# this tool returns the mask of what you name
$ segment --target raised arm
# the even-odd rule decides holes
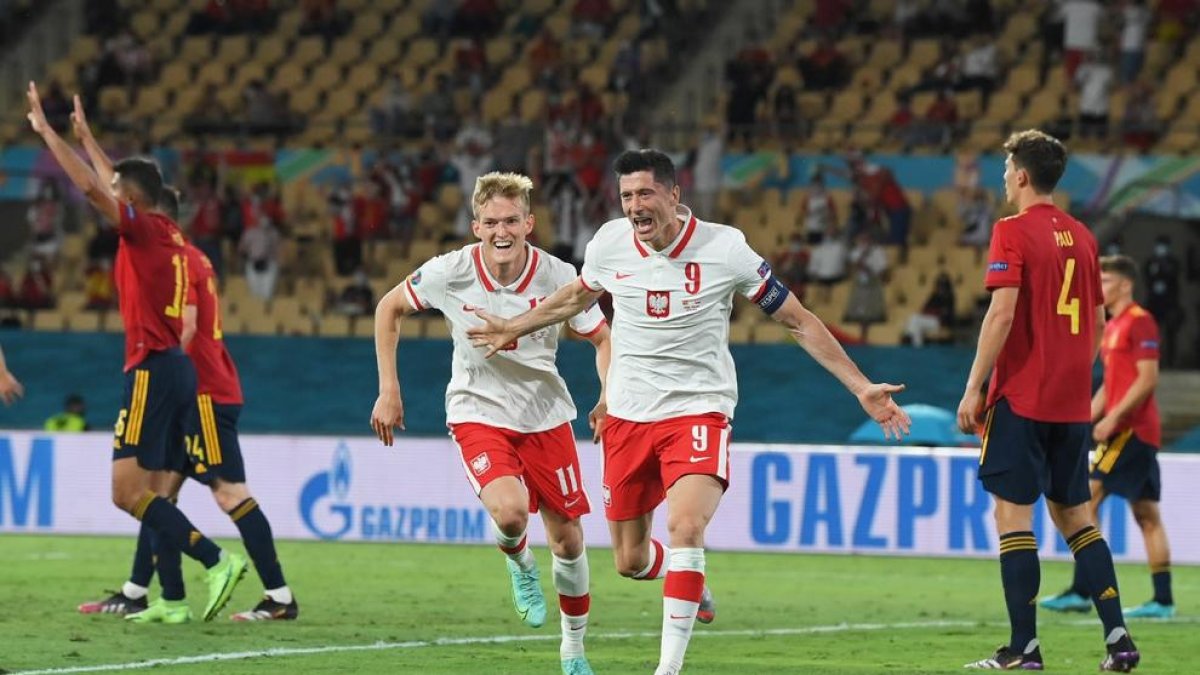
[[[74,110],[71,116],[73,130],[77,138],[83,146],[99,179],[103,185],[111,185],[114,176],[113,163],[97,142],[89,126],[85,115],[80,97],[75,94],[74,99]]]
[[[488,347],[486,357],[491,357],[507,345],[522,336],[545,327],[562,322],[584,310],[599,299],[603,291],[589,289],[580,277],[560,288],[531,310],[510,319],[502,319],[477,309],[476,313],[485,323],[467,330],[467,334],[475,347]]]
[[[384,445],[393,446],[393,428],[404,430],[404,412],[397,367],[397,352],[401,319],[416,312],[405,295],[402,283],[391,290],[379,301],[375,313],[375,344],[379,385],[379,394],[371,415],[371,426]]]
[[[23,386],[7,368],[2,348],[0,350],[0,399],[5,405],[9,405],[23,395]]]
[[[30,82],[27,95],[30,106],[30,111],[27,116],[34,131],[40,135],[68,177],[98,211],[113,223],[120,224],[120,215],[118,202],[111,192],[111,185],[102,184],[98,176],[53,129],[46,119],[35,83]]]
[[[834,376],[856,397],[863,408],[883,429],[886,437],[899,439],[909,431],[911,420],[892,398],[892,394],[904,391],[904,386],[884,383],[872,383],[860,370],[820,319],[801,304],[795,296],[789,293],[783,303],[771,316],[786,327],[798,344],[823,367]]]
[[[1019,293],[1019,287],[1001,287],[993,291],[988,311],[982,323],[976,354],[957,413],[959,428],[965,433],[975,433],[978,422],[977,418],[983,383],[993,369],[1000,352],[1009,335],[1012,325]]]

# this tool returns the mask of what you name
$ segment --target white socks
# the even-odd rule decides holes
[[[127,597],[135,600],[146,597],[148,593],[148,588],[137,585],[129,581],[127,581],[123,584],[121,592]]]
[[[705,556],[703,548],[675,548],[670,554],[664,586],[662,639],[659,664],[656,672],[662,674],[678,672],[682,667],[684,657],[691,635],[705,582]]]
[[[524,532],[517,536],[511,537],[503,533],[495,523],[495,521],[491,521],[498,546],[507,557],[515,562],[522,571],[529,572],[537,568],[536,561],[527,545],[527,538]]]
[[[554,586],[558,593],[560,606],[562,639],[560,647],[560,659],[566,659],[584,656],[584,643],[590,606],[590,573],[585,549],[577,558],[569,560],[553,556],[552,571]]]
[[[293,603],[293,597],[289,587],[285,585],[276,589],[266,590],[265,595],[278,603],[286,605]]]
[[[650,539],[648,561],[646,566],[631,578],[639,580],[648,580],[661,579],[666,575],[672,551],[656,539]]]

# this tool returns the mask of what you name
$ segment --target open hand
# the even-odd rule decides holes
[[[978,426],[982,421],[979,416],[981,408],[982,394],[978,389],[970,389],[964,393],[957,412],[957,419],[959,430],[966,434],[975,434],[978,430]]]
[[[520,336],[510,329],[508,320],[497,317],[477,308],[474,313],[485,322],[481,325],[472,327],[467,330],[467,335],[474,347],[487,347],[485,358],[490,358],[499,351],[514,343]]]
[[[75,95],[73,100],[74,102],[74,109],[71,115],[72,128],[75,135],[81,141],[91,136],[91,134],[79,95]]]
[[[22,384],[8,371],[0,373],[0,400],[6,405],[10,405],[16,400],[22,397],[24,392]]]
[[[870,417],[876,421],[882,428],[886,438],[899,440],[910,431],[911,417],[893,400],[892,395],[904,391],[905,385],[895,385],[884,383],[875,383],[866,388],[858,397],[860,404]]]
[[[605,400],[601,399],[592,410],[589,414],[588,418],[589,426],[593,431],[593,442],[598,443],[601,441],[603,429],[607,415],[607,404]]]
[[[396,427],[404,431],[404,410],[401,395],[397,391],[381,393],[376,402],[373,409],[370,423],[377,436],[385,446],[392,447],[394,440],[393,431]]]
[[[47,133],[51,128],[46,118],[35,82],[30,81],[27,93],[27,97],[30,107],[30,111],[27,116],[33,130],[40,135]]]

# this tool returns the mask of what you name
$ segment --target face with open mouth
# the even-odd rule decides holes
[[[523,203],[517,199],[502,197],[495,197],[483,204],[479,209],[476,220],[472,224],[473,233],[482,243],[482,252],[489,266],[494,265],[503,267],[518,263],[516,273],[524,263],[526,251],[525,243],[534,226],[534,216],[528,213]]]
[[[629,219],[638,240],[660,250],[670,243],[678,233],[680,224],[675,214],[679,199],[679,187],[666,185],[655,181],[652,171],[640,171],[620,176],[618,184],[622,210]]]

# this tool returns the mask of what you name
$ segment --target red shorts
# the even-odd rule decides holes
[[[665,499],[665,492],[681,477],[692,474],[713,475],[727,488],[729,477],[728,443],[732,428],[725,416],[716,412],[642,423],[607,416],[603,431],[604,469],[603,496],[607,520],[613,521],[634,519],[652,511]]]
[[[546,432],[524,433],[478,423],[451,424],[451,435],[459,447],[465,472],[477,495],[493,480],[507,475],[521,478],[529,493],[529,511],[534,514],[543,506],[572,520],[590,512],[590,502],[584,490],[572,428],[567,422]]]

